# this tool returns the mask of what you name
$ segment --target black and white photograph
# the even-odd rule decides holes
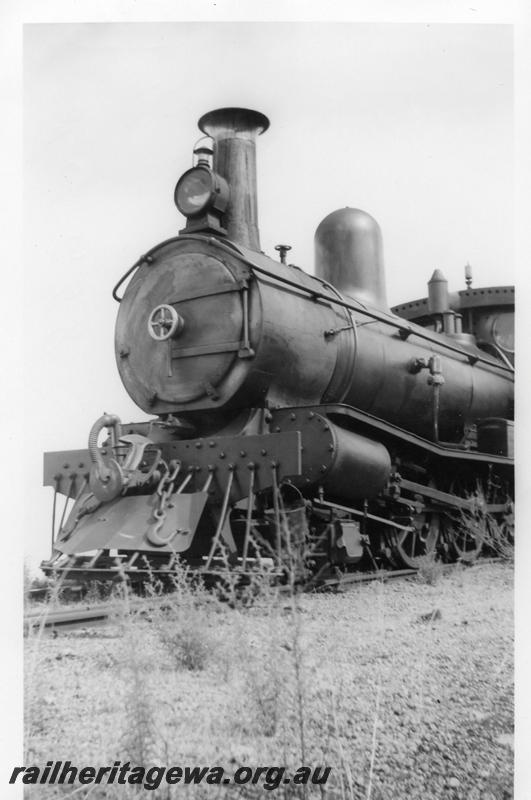
[[[516,498],[525,488],[525,474],[515,483],[515,298],[518,213],[517,27],[509,18],[437,17],[339,18],[298,14],[242,19],[202,5],[204,14],[152,18],[30,17],[21,25],[22,291],[10,315],[23,367],[13,402],[24,429],[5,434],[23,448],[14,513],[22,556],[10,583],[20,602],[20,760],[3,764],[7,796],[31,800],[129,798],[359,800],[526,800],[515,777],[515,747],[523,758],[530,741],[515,735],[515,578],[524,526],[515,524]]]

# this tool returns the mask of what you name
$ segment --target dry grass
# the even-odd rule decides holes
[[[418,568],[417,577],[417,581],[431,585],[436,585],[442,576],[444,571],[443,563],[437,559],[431,554],[429,555],[422,556],[417,559]]]
[[[26,677],[26,764],[68,759],[78,765],[110,765],[116,760],[142,765],[221,765],[231,775],[238,766],[284,765],[292,772],[302,765],[333,767],[327,786],[277,787],[275,797],[329,800],[436,800],[446,797],[474,800],[500,800],[511,791],[512,752],[503,738],[512,731],[512,572],[510,566],[489,565],[463,569],[429,582],[376,583],[358,587],[340,595],[282,596],[267,580],[240,596],[230,584],[222,589],[230,604],[192,582],[183,569],[171,598],[147,600],[147,613],[139,613],[124,595],[121,612],[112,625],[51,638],[39,631],[27,640]],[[160,800],[176,798],[270,797],[262,785],[169,787],[164,784],[151,795]],[[76,798],[138,797],[132,786],[28,787],[28,798],[68,797],[77,788]]]

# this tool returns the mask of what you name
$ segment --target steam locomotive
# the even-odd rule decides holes
[[[64,496],[61,518],[54,523],[53,556],[41,565],[46,573],[66,571],[70,576],[104,578],[119,574],[138,580],[171,574],[178,559],[205,573],[228,567],[245,574],[264,562],[280,574],[293,557],[312,580],[365,567],[416,567],[424,555],[471,562],[481,551],[490,524],[510,534],[513,522],[513,483],[514,287],[473,288],[469,269],[464,290],[451,294],[439,269],[430,278],[427,297],[390,309],[387,304],[380,227],[369,214],[351,207],[332,212],[319,224],[315,236],[315,275],[287,262],[288,245],[278,245],[278,262],[261,252],[257,221],[256,140],[270,125],[264,114],[241,108],[224,108],[207,113],[198,122],[204,136],[194,151],[194,164],[177,182],[174,202],[187,221],[178,236],[153,247],[136,262],[112,291],[119,304],[115,340],[116,359],[122,382],[134,402],[153,419],[124,425],[115,414],[104,414],[93,424],[86,449],[44,454],[44,483],[54,488],[54,514],[58,495]]]

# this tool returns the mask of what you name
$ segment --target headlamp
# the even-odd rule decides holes
[[[207,166],[201,164],[183,173],[176,186],[174,196],[175,203],[180,212],[187,218],[194,218],[212,212],[220,214],[226,209],[229,191],[227,182]]]

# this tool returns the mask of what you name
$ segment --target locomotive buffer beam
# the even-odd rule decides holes
[[[212,476],[208,491],[211,502],[218,502],[223,499],[229,479],[231,480],[230,502],[234,503],[248,496],[250,473],[254,472],[254,491],[259,492],[272,487],[276,480],[300,475],[302,470],[301,455],[301,434],[297,431],[260,435],[214,437],[185,440],[160,445],[166,460],[180,460],[183,473],[188,470],[193,473],[193,488],[198,489]]]
[[[192,544],[206,505],[210,506],[217,521],[214,543],[219,543],[220,538],[234,551],[234,544],[228,523],[227,513],[234,503],[249,496],[249,491],[259,492],[276,486],[285,477],[301,475],[301,438],[298,430],[280,434],[256,435],[241,437],[218,437],[162,443],[158,445],[166,462],[178,465],[175,477],[163,476],[164,487],[137,486],[132,493],[126,492],[105,502],[95,502],[87,483],[87,467],[90,462],[88,451],[71,451],[45,454],[44,469],[44,484],[54,486],[56,493],[66,497],[58,533],[54,538],[53,547],[56,552],[69,554],[108,550],[168,553],[186,552]],[[68,504],[73,501],[73,507],[67,515]],[[108,453],[117,455],[112,448],[108,447]],[[160,499],[164,495],[163,509]],[[212,560],[213,550],[208,560]]]
[[[200,490],[210,474],[214,479],[209,489],[210,497],[215,498],[223,496],[229,473],[234,471],[234,480],[231,498],[233,502],[247,496],[250,469],[256,471],[255,491],[261,491],[273,485],[272,469],[276,468],[279,479],[301,475],[301,439],[299,431],[290,432],[240,437],[221,437],[201,438],[156,444],[167,462],[178,460],[181,464],[181,475],[193,472],[193,485],[188,488]],[[75,497],[88,479],[91,462],[88,450],[79,450],[50,452],[44,453],[43,485],[52,486],[59,493],[71,498]],[[109,454],[103,449],[104,456]]]

